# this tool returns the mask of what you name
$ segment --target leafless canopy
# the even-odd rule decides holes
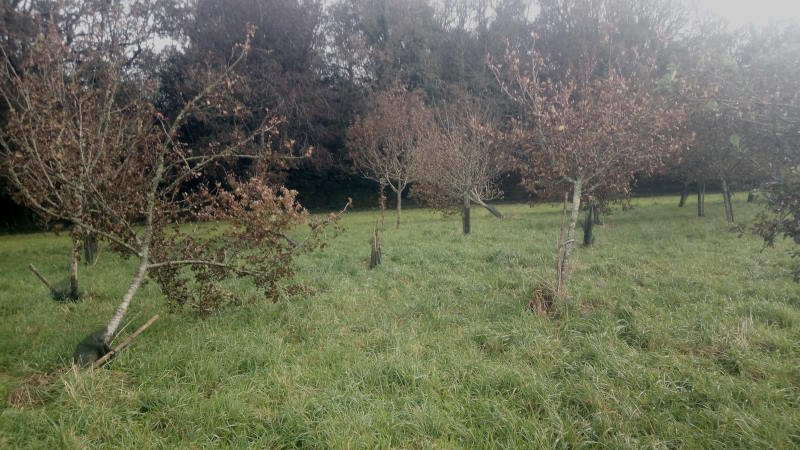
[[[400,222],[400,204],[402,193],[412,181],[415,173],[414,166],[418,153],[430,135],[428,130],[432,123],[432,115],[418,92],[409,92],[406,87],[395,83],[387,90],[375,95],[372,100],[372,107],[365,116],[357,118],[348,131],[347,136],[347,146],[356,168],[364,177],[389,186],[396,193],[398,206],[398,227]]]
[[[446,210],[467,201],[486,206],[486,202],[500,197],[502,193],[498,186],[498,180],[503,172],[500,157],[499,138],[490,112],[480,106],[476,100],[464,98],[440,108],[436,115],[436,126],[417,155],[414,194],[430,205]]]

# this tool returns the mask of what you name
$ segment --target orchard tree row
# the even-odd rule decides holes
[[[110,340],[145,277],[155,278],[174,307],[188,306],[204,314],[234,301],[220,282],[230,277],[248,277],[273,300],[291,290],[292,258],[323,245],[339,215],[312,222],[286,181],[299,172],[339,181],[354,173],[376,182],[383,212],[387,188],[393,195],[400,227],[404,192],[439,210],[461,212],[464,233],[470,233],[470,208],[473,203],[503,215],[487,202],[502,196],[499,179],[514,173],[535,200],[564,199],[564,222],[558,248],[555,293],[564,295],[581,210],[587,211],[583,242],[592,244],[592,225],[611,202],[627,198],[639,178],[663,174],[684,181],[683,206],[691,183],[698,186],[698,213],[702,216],[706,183],[721,183],[728,222],[734,222],[731,190],[759,188],[769,205],[755,229],[770,243],[785,235],[800,243],[800,77],[800,27],[733,30],[717,19],[695,17],[676,0],[402,0],[186,0],[8,0],[1,3],[0,145],[4,194],[35,213],[44,225],[66,225],[72,237],[69,289],[53,294],[79,298],[78,263],[83,245],[87,262],[95,261],[99,242],[139,263],[118,309],[97,339],[102,345]],[[201,221],[219,224],[219,229],[194,230]],[[310,231],[296,234],[296,225],[305,223]]]

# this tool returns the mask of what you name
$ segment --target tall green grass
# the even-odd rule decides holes
[[[475,210],[472,236],[462,236],[458,217],[445,218],[424,210],[407,211],[403,228],[395,231],[390,214],[382,237],[384,266],[369,272],[365,267],[375,212],[352,213],[342,221],[346,231],[321,252],[301,257],[297,277],[311,287],[308,292],[274,304],[257,298],[243,283],[240,290],[243,306],[204,319],[168,313],[155,283],[147,283],[137,295],[129,316],[134,328],[158,311],[163,318],[104,369],[94,372],[65,372],[73,347],[83,336],[103,326],[124,291],[135,264],[104,252],[97,267],[82,268],[84,302],[56,304],[26,267],[30,261],[50,276],[67,275],[68,237],[41,234],[0,236],[0,447],[217,447],[221,446],[354,448],[371,447],[628,447],[790,448],[800,446],[800,287],[791,282],[786,246],[763,251],[758,237],[739,234],[725,224],[721,200],[709,197],[706,218],[696,218],[693,204],[677,209],[677,198],[635,199],[633,210],[604,217],[593,247],[576,249],[568,300],[553,319],[533,315],[524,309],[539,279],[552,280],[560,208],[553,205],[504,205],[502,221]],[[736,218],[746,224],[759,209],[736,196]]]

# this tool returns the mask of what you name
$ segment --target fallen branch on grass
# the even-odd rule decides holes
[[[55,293],[57,292],[49,281],[43,274],[39,272],[33,264],[29,264],[29,269],[36,275],[38,279],[44,283],[50,291],[51,293]]]
[[[92,369],[100,368],[104,364],[120,351],[130,344],[134,339],[152,325],[160,316],[155,315],[130,335],[121,343],[92,364]]]

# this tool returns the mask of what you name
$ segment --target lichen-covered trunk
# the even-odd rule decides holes
[[[705,217],[704,207],[704,203],[705,191],[706,186],[705,182],[698,181],[697,188],[698,188],[697,197],[698,201],[697,202],[697,208],[698,217]]]
[[[165,170],[165,155],[161,152],[155,173],[151,181],[150,189],[147,195],[147,202],[145,226],[144,233],[138,255],[140,259],[139,265],[123,298],[114,315],[108,324],[103,334],[103,338],[106,342],[110,342],[120,323],[130,305],[131,301],[141,284],[148,269],[149,263],[149,253],[154,231],[154,219],[156,199],[159,186],[163,178]]]
[[[579,218],[582,189],[582,185],[583,181],[581,177],[578,177],[573,184],[573,191],[571,215],[566,240],[564,244],[564,250],[561,268],[561,282],[563,285],[563,290],[562,294],[566,293],[567,289],[567,281],[570,255],[575,242],[576,230],[576,226]]]
[[[142,282],[147,270],[148,263],[147,250],[145,249],[140,259],[140,263],[123,298],[114,315],[106,327],[103,337],[106,343],[110,342],[129,306],[134,296]]]
[[[462,211],[462,218],[463,232],[465,235],[470,234],[471,230],[470,215],[470,200],[469,195],[465,195],[464,197]]]
[[[724,205],[725,209],[726,219],[728,223],[734,223],[734,218],[732,206],[731,195],[726,179],[722,177],[721,181],[723,192],[723,197]]]
[[[400,228],[401,221],[402,207],[402,191],[401,189],[397,189],[396,194],[396,203],[397,215],[396,228]]]
[[[80,296],[78,278],[78,267],[80,247],[80,240],[78,236],[77,230],[73,229],[71,233],[72,246],[70,264],[70,277],[69,298],[76,299]]]
[[[689,183],[690,182],[686,181],[683,184],[683,188],[681,194],[680,200],[678,206],[680,207],[684,207],[687,198],[689,193]]]

